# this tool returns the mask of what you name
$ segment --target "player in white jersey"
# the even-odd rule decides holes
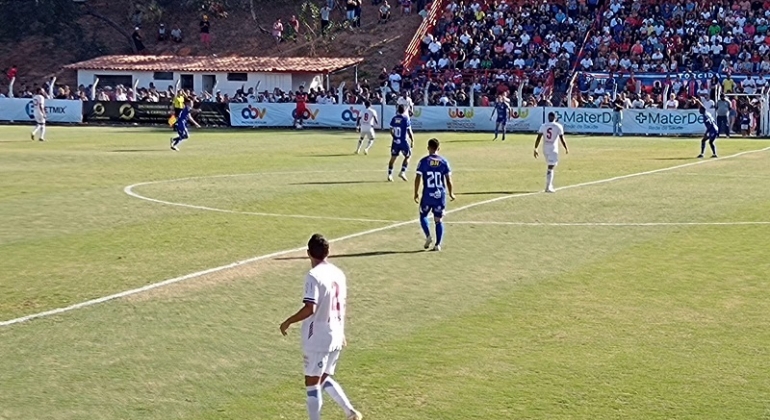
[[[364,111],[359,117],[357,123],[360,136],[355,154],[359,154],[361,148],[364,140],[366,137],[368,139],[368,143],[363,153],[367,155],[374,142],[375,138],[375,129],[379,124],[378,116],[375,110],[371,108],[371,102],[367,100],[364,103],[366,109]]]
[[[556,191],[553,187],[554,169],[558,163],[559,144],[556,140],[560,141],[566,153],[568,154],[568,148],[564,136],[564,130],[562,125],[556,121],[556,115],[553,111],[548,113],[548,122],[542,124],[539,130],[534,147],[534,157],[539,158],[538,149],[541,139],[544,139],[543,146],[543,153],[547,161],[546,187],[545,192],[551,193]]]
[[[40,132],[39,141],[45,141],[46,120],[45,103],[45,90],[40,87],[32,99],[32,111],[36,124],[35,128],[31,134],[31,140],[35,140],[36,135]]]
[[[315,234],[309,239],[307,254],[310,258],[311,268],[305,279],[303,306],[299,311],[285,320],[280,326],[281,333],[285,336],[289,327],[293,324],[301,321],[305,371],[305,384],[307,388],[307,407],[310,420],[320,420],[322,404],[322,390],[327,392],[332,399],[343,408],[349,420],[359,420],[363,417],[352,405],[340,385],[332,378],[334,374],[341,350],[346,344],[344,331],[347,291],[345,274],[338,268],[327,261],[329,253],[329,243],[321,234]]]
[[[405,111],[408,116],[411,117],[414,115],[414,104],[411,98],[408,91],[403,91],[401,96],[397,99],[397,105],[404,105]]]

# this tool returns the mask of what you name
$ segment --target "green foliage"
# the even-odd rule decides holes
[[[330,21],[328,26],[322,31],[320,24],[320,8],[313,1],[305,0],[300,7],[300,12],[297,17],[301,24],[301,35],[309,43],[311,55],[315,55],[317,46],[324,46],[336,39],[336,34],[340,31],[350,27],[350,23],[346,20],[340,22]]]

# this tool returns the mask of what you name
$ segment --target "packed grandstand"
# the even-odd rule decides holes
[[[496,96],[507,91],[516,106],[557,106],[611,108],[619,95],[628,108],[686,108],[694,106],[690,98],[698,96],[705,102],[718,100],[718,94],[747,94],[732,97],[736,110],[756,106],[751,97],[767,88],[770,75],[770,1],[687,1],[668,2],[621,0],[569,0],[565,2],[447,1],[426,4],[422,15],[424,19],[403,61],[382,69],[375,79],[350,81],[342,91],[333,86],[318,86],[308,90],[309,103],[337,103],[360,104],[367,100],[377,104],[395,104],[399,96],[410,96],[415,104],[431,106],[490,106]],[[79,86],[75,88],[57,85],[50,90],[54,98],[65,99],[164,102],[173,98],[174,87],[141,87],[134,90],[132,86]],[[252,86],[229,92],[185,92],[197,102],[253,102],[282,103],[295,101],[296,93],[266,86],[257,92]],[[16,86],[15,97],[31,97],[37,85]]]

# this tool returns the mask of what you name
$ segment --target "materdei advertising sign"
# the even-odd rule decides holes
[[[494,107],[469,107],[417,106],[411,119],[412,127],[416,131],[494,131],[497,117],[492,114]],[[508,131],[537,131],[543,122],[543,108],[514,108],[509,112],[507,127]],[[396,106],[385,106],[385,112],[384,125],[388,125],[390,120],[396,113]]]
[[[703,116],[696,110],[629,109],[628,109],[622,112],[622,130],[624,134],[699,134],[704,132]],[[607,134],[613,132],[613,111],[609,109],[581,108],[545,108],[545,116],[550,112],[556,112],[558,120],[564,127],[566,132],[585,133],[594,133]]]
[[[229,103],[231,126],[252,127],[291,127],[297,116],[297,109],[296,104],[290,103]],[[325,105],[307,104],[303,116],[303,126],[310,128],[314,127],[323,128],[355,128],[360,115],[366,108],[362,105]],[[379,104],[372,108],[377,112],[381,121],[377,128],[382,127],[382,108]]]
[[[77,123],[82,122],[82,112],[83,106],[82,101],[74,100],[61,100],[49,99],[45,101],[46,121],[54,123]],[[23,122],[34,122],[33,104],[31,99],[23,98],[2,98],[0,101],[0,121]]]

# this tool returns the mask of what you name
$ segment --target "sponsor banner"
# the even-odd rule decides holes
[[[192,113],[195,120],[203,126],[229,126],[230,124],[229,108],[226,104],[202,102],[199,107],[194,109]]]
[[[493,107],[468,107],[416,106],[411,121],[413,130],[418,131],[494,131],[497,117],[492,115]],[[538,107],[530,108],[518,108],[514,107],[509,114],[507,125],[507,130],[511,132],[519,131],[530,132],[537,131],[543,122],[543,109]],[[396,106],[385,106],[385,116],[383,120],[386,127],[396,112]]]
[[[622,129],[624,134],[702,134],[705,130],[702,117],[697,110],[672,110],[650,109],[627,109],[622,112]],[[559,121],[564,127],[567,133],[588,133],[611,134],[613,130],[613,111],[609,109],[581,108],[545,108],[545,116],[550,112],[556,112]]]
[[[87,122],[133,123],[154,124],[167,124],[172,111],[171,103],[133,102],[107,101],[90,101],[83,104],[83,119]]]
[[[45,108],[47,116],[47,122],[58,123],[78,123],[82,121],[82,116],[83,102],[78,100],[65,100],[47,99],[45,102]],[[32,98],[0,98],[0,121],[23,122],[34,122]]]
[[[291,127],[297,116],[297,108],[295,103],[229,103],[230,121],[232,126],[261,127]],[[303,116],[303,125],[310,128],[314,127],[323,128],[355,128],[359,116],[366,108],[362,105],[307,104]],[[382,119],[382,107],[374,104],[373,109],[378,113],[378,117]]]

